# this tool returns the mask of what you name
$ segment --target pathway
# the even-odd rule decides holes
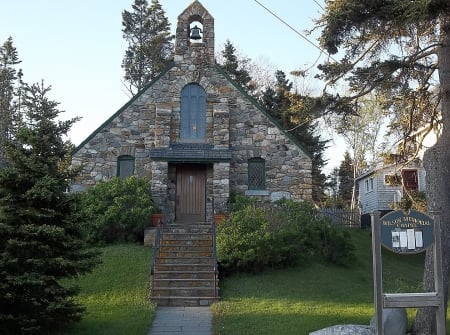
[[[157,307],[156,316],[148,335],[212,335],[212,313],[210,307]]]

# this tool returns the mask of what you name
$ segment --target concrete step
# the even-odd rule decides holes
[[[194,257],[196,258],[190,257],[192,258],[185,257],[181,258],[176,256],[172,257],[167,256],[165,257],[157,257],[155,261],[156,265],[164,264],[165,265],[172,264],[183,265],[181,264],[192,265],[208,265],[213,266],[214,264],[213,258],[209,256],[207,257]]]
[[[160,253],[165,252],[178,252],[182,251],[199,252],[199,253],[206,252],[211,252],[212,250],[212,246],[208,245],[181,245],[183,244],[177,245],[174,244],[170,245],[164,245],[160,246],[159,251]]]
[[[162,296],[152,298],[153,301],[157,303],[158,306],[209,306],[214,302],[219,300],[220,298],[211,296],[212,297],[188,297],[190,298],[184,297]]]
[[[161,242],[155,261],[152,284],[151,299],[159,305],[164,306],[204,306],[218,300],[218,277],[214,269],[214,265],[212,241],[212,228],[210,224],[171,224],[163,227]]]
[[[155,290],[158,290],[166,288],[175,288],[179,289],[181,288],[185,289],[204,288],[214,288],[218,281],[212,278],[208,279],[175,279],[171,278],[169,279],[154,279]]]
[[[196,287],[184,286],[173,286],[171,287],[154,287],[151,296],[153,297],[164,296],[185,297],[187,298],[195,296],[198,297],[213,297],[217,289],[213,286],[200,286]]]
[[[208,257],[212,257],[214,252],[210,251],[164,251],[160,250],[157,256],[159,258],[167,258],[165,257],[174,258],[193,258]]]
[[[192,237],[180,238],[174,238],[172,239],[165,236],[165,239],[161,241],[161,246],[179,245],[183,245],[204,246],[212,246],[212,240],[210,236],[207,236],[207,238],[203,235],[202,234],[201,238],[196,239]]]
[[[166,264],[164,263],[160,263],[155,265],[155,270],[158,271],[172,271],[181,273],[189,271],[192,271],[197,273],[200,272],[209,271],[213,271],[213,265],[211,261],[211,264],[187,264],[181,263],[183,264],[170,263]]]
[[[216,278],[216,274],[213,270],[205,271],[162,271],[156,268],[153,275],[154,280],[160,279],[189,280],[210,280]]]
[[[162,241],[171,240],[206,240],[211,241],[212,239],[211,233],[180,233],[168,232],[164,232],[163,235]]]

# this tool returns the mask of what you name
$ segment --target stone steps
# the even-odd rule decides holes
[[[161,306],[204,306],[218,300],[218,277],[214,267],[212,232],[211,226],[203,224],[178,224],[165,226],[162,231],[161,245],[155,259],[155,265],[153,272],[151,299]]]

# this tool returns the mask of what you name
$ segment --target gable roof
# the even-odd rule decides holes
[[[312,156],[295,137],[284,129],[275,118],[271,115],[251,96],[235,81],[230,76],[217,62],[214,66],[214,68],[225,77],[230,84],[231,84],[256,108],[268,118],[271,123],[272,123],[287,137],[306,155],[312,160]],[[154,78],[142,89],[125,104],[116,112],[104,122],[92,133],[73,150],[72,155],[77,152],[91,140],[105,127],[137,100],[138,100],[145,91],[152,86],[166,73],[176,65],[173,61],[159,74]]]
[[[176,64],[172,62],[164,69],[135,95],[117,111],[104,122],[95,130],[84,140],[73,150],[72,154],[77,152],[92,139],[105,127],[137,100],[139,99],[142,94],[156,82]]]
[[[295,137],[284,129],[277,120],[264,109],[256,100],[256,99],[249,95],[237,82],[233,80],[230,76],[220,65],[216,63],[215,67],[234,87],[240,91],[240,93],[244,95],[253,105],[255,107],[261,112],[286,136],[305,153],[308,157],[312,159],[312,155],[304,147]]]

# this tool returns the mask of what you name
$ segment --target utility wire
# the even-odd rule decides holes
[[[312,0],[323,10],[325,10],[323,6],[316,0]]]
[[[254,0],[255,2],[280,21],[302,38],[321,52],[322,52],[334,61],[336,61],[333,57],[321,48],[314,43],[301,33],[289,24],[276,14],[258,1],[259,0]]]

